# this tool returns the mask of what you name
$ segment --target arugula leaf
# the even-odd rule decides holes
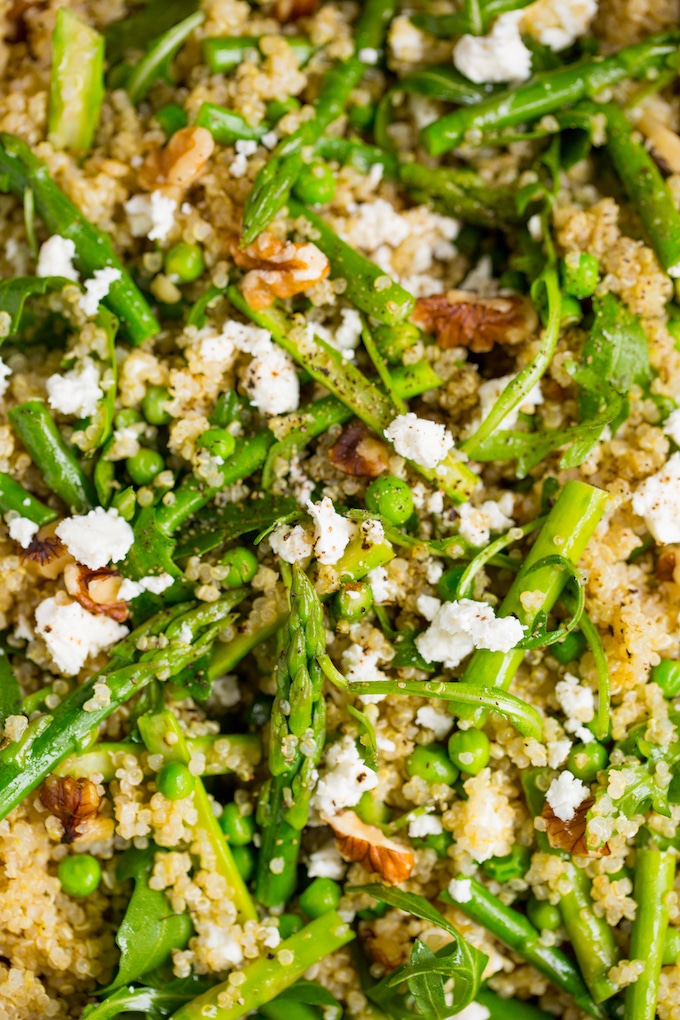
[[[451,102],[460,105],[473,105],[492,94],[501,90],[503,86],[485,83],[478,84],[472,82],[458,71],[455,67],[446,64],[427,67],[411,73],[400,79],[395,89],[399,93],[407,92],[438,100]]]
[[[126,51],[143,49],[160,35],[198,9],[198,0],[152,0],[135,14],[109,25],[104,33],[106,41],[106,56],[110,67],[122,58]]]
[[[131,1012],[145,1014],[147,1020],[161,1020],[172,1015],[180,1006],[200,995],[210,987],[205,978],[199,978],[193,975],[187,978],[173,981],[161,988],[144,987],[134,988],[124,987],[108,996],[100,1003],[86,1006],[82,1015],[82,1020],[113,1020],[121,1014]]]
[[[129,984],[162,964],[170,954],[171,949],[183,949],[194,931],[189,914],[174,914],[165,895],[162,891],[149,888],[148,880],[152,872],[156,853],[165,852],[151,843],[145,850],[132,848],[124,853],[118,865],[117,876],[121,881],[130,878],[134,879],[135,886],[125,914],[116,934],[116,942],[121,951],[118,975],[106,991],[114,990]]]
[[[220,508],[212,506],[199,513],[189,528],[184,530],[181,541],[174,554],[175,558],[180,559],[184,557],[203,554],[246,533],[266,529],[279,519],[300,509],[294,498],[263,495],[261,498],[248,500],[242,503],[230,504]]]
[[[6,337],[16,334],[20,327],[21,318],[26,300],[32,297],[42,296],[50,291],[59,290],[73,282],[65,278],[54,276],[46,277],[18,277],[6,280],[0,282],[0,344]],[[9,322],[1,322],[9,315]]]
[[[600,410],[604,395],[601,388],[603,382],[610,385],[620,396],[625,396],[633,383],[643,386],[651,381],[652,371],[650,366],[648,340],[639,319],[614,294],[608,293],[593,300],[594,322],[583,349],[583,367],[590,371],[588,379],[584,377],[578,403],[579,420],[583,421],[596,415]]]
[[[473,1001],[481,985],[483,972],[489,957],[468,943],[448,920],[422,896],[377,884],[349,887],[349,891],[365,892],[378,900],[437,926],[449,934],[454,941],[434,953],[417,939],[413,945],[410,960],[381,981],[364,989],[368,998],[395,1020],[413,1020],[421,1015],[426,1020],[442,1020],[462,1010]],[[414,1010],[405,994],[398,989],[406,982],[419,1010]],[[447,1004],[443,986],[453,979],[453,1001]]]
[[[426,662],[415,645],[415,640],[421,631],[399,631],[393,643],[395,654],[390,664],[393,669],[416,668],[428,672],[434,672],[436,668],[435,664]]]
[[[289,1000],[303,1003],[308,1005],[328,1007],[336,1009],[342,1014],[342,1007],[333,994],[315,981],[300,979],[293,985],[283,990],[277,997],[276,1001]]]
[[[8,652],[4,649],[0,649],[0,726],[4,723],[8,716],[21,712],[21,693],[18,682],[10,662]]]

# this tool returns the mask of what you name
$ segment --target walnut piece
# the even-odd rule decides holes
[[[477,353],[489,352],[495,343],[515,345],[528,338],[536,329],[538,322],[537,314],[531,302],[519,294],[485,299],[474,293],[457,290],[451,290],[446,293],[417,299],[412,321],[427,332],[435,334],[440,347],[446,349],[462,345]]]
[[[389,463],[389,448],[371,432],[363,422],[357,419],[348,425],[328,452],[329,461],[339,470],[349,475],[358,477],[375,478],[387,470]]]
[[[274,7],[274,16],[280,23],[285,24],[310,15],[316,11],[319,5],[319,0],[277,0]]]
[[[263,232],[251,245],[244,249],[239,248],[237,241],[231,244],[231,254],[238,266],[248,271],[241,282],[241,289],[248,304],[256,311],[270,306],[276,298],[287,298],[307,290],[329,275],[330,269],[329,259],[312,242],[300,242],[281,241],[268,232]]]
[[[69,563],[64,570],[64,581],[67,592],[86,610],[94,614],[104,614],[121,623],[127,619],[129,610],[127,603],[117,597],[123,577],[116,570],[106,567],[93,570],[79,563]]]
[[[561,849],[573,854],[594,857],[608,856],[610,852],[609,846],[605,843],[602,847],[594,848],[588,845],[586,828],[588,812],[595,800],[591,797],[586,799],[578,806],[572,819],[566,822],[557,817],[548,803],[545,803],[541,817],[546,821],[546,833],[551,846],[556,849]]]
[[[195,182],[207,163],[214,150],[214,141],[210,132],[205,128],[192,126],[180,129],[174,134],[165,147],[153,151],[146,156],[138,175],[140,185],[147,190],[161,190],[169,196],[177,199]]]
[[[22,557],[23,561],[42,577],[53,580],[60,576],[67,564],[72,563],[73,558],[54,531],[60,522],[56,521],[41,528],[33,537],[29,545],[23,552]]]
[[[389,884],[398,884],[409,878],[414,864],[414,854],[402,845],[387,838],[378,827],[363,823],[354,811],[344,811],[340,815],[322,818],[334,831],[338,850],[342,857],[353,862],[360,863],[366,871],[377,873]]]
[[[659,556],[656,564],[655,575],[657,579],[662,582],[669,582],[674,580],[674,575],[677,563],[677,552],[673,549],[665,549]]]
[[[49,775],[41,787],[39,795],[41,802],[49,812],[61,821],[64,831],[61,842],[70,845],[77,837],[83,837],[90,823],[96,819],[102,799],[94,783],[86,778],[61,777]]]

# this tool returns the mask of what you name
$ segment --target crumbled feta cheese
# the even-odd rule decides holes
[[[494,23],[490,33],[486,36],[463,35],[457,42],[453,51],[453,61],[456,68],[474,83],[516,82],[525,80],[531,76],[531,53],[522,41],[519,26],[523,11],[512,11],[499,16]]]
[[[597,12],[598,0],[539,0],[524,10],[522,21],[521,30],[535,38],[538,42],[554,51],[561,51],[572,45],[578,38],[586,33],[591,22]]]
[[[366,47],[358,50],[358,56],[359,60],[366,64],[373,65],[377,64],[379,57],[379,52],[376,48]]]
[[[117,623],[107,615],[95,615],[86,611],[76,602],[61,604],[55,596],[44,600],[37,606],[35,614],[38,634],[43,638],[50,654],[59,670],[66,675],[77,675],[88,657],[102,651],[126,636],[128,632],[126,627]]]
[[[78,282],[79,274],[72,263],[76,253],[76,245],[71,239],[62,237],[58,235],[53,235],[41,245],[38,256],[38,262],[36,270],[36,276],[41,277],[57,276]]]
[[[29,546],[33,537],[39,529],[39,525],[24,517],[18,516],[13,518],[9,522],[9,533],[12,540],[17,541],[25,550]]]
[[[638,488],[633,497],[632,504],[634,512],[644,518],[647,527],[654,539],[661,544],[680,542],[680,453],[675,452],[660,471],[646,479]]]
[[[320,849],[311,853],[307,867],[308,878],[322,877],[339,881],[343,879],[348,866],[340,855],[334,839],[323,845]]]
[[[566,673],[563,679],[555,685],[555,696],[566,717],[565,730],[576,735],[582,742],[587,743],[595,739],[585,725],[593,720],[595,713],[593,691],[588,687],[581,684],[578,678],[570,673]]]
[[[458,508],[460,521],[459,530],[461,537],[474,546],[485,546],[489,543],[491,533],[501,532],[513,526],[514,522],[509,513],[512,509],[514,501],[511,493],[506,493],[498,502],[491,500],[486,501],[477,508],[468,503]]]
[[[256,141],[250,140],[238,140],[235,144],[236,155],[229,168],[230,175],[235,178],[242,178],[247,173],[248,165],[248,157],[252,156],[257,150],[258,145]]]
[[[371,587],[373,595],[374,602],[379,605],[396,601],[396,592],[394,587],[389,580],[387,569],[383,566],[379,566],[370,571],[367,575],[367,579]]]
[[[433,731],[437,740],[441,741],[448,735],[454,724],[453,717],[448,713],[439,711],[431,705],[425,705],[418,709],[416,715],[416,724]]]
[[[278,143],[278,136],[276,130],[271,130],[262,136],[260,140],[262,145],[270,151],[274,149]]]
[[[373,252],[382,245],[387,244],[394,248],[403,242],[411,232],[408,220],[397,211],[392,204],[384,199],[375,199],[374,201],[361,203],[353,212],[351,220],[346,225],[347,234],[342,237],[351,244],[368,252]]]
[[[360,644],[353,642],[342,654],[343,671],[350,682],[365,681],[388,680],[387,676],[377,665],[384,658],[380,649],[367,648]]]
[[[9,387],[9,379],[12,373],[12,371],[8,365],[0,358],[0,398],[4,397]]]
[[[131,232],[133,237],[141,237],[146,236],[150,240],[164,241],[174,225],[174,220],[177,203],[174,199],[168,197],[160,191],[154,191],[150,195],[144,194],[135,195],[125,203],[124,207],[127,214]]]
[[[421,814],[413,818],[409,823],[408,833],[410,838],[423,838],[429,835],[440,835],[443,831],[442,819],[438,816],[429,814]]]
[[[343,308],[340,313],[342,322],[333,333],[331,341],[333,346],[340,350],[346,359],[351,360],[354,356],[354,351],[358,346],[361,338],[362,326],[361,318],[358,311],[353,308]]]
[[[425,37],[412,23],[408,15],[399,15],[391,21],[389,32],[388,43],[393,55],[396,60],[407,63],[416,63],[425,59],[427,54]]]
[[[95,269],[93,277],[84,282],[85,294],[80,296],[79,305],[84,314],[90,317],[96,316],[100,301],[108,295],[111,284],[115,282],[121,278],[121,271],[114,267],[108,266],[101,269]]]
[[[300,525],[293,526],[285,524],[280,526],[268,536],[269,542],[273,552],[285,562],[292,563],[300,562],[312,556],[314,543],[309,533]]]
[[[199,934],[196,940],[199,944],[209,951],[209,964],[211,969],[215,971],[222,971],[239,966],[243,960],[243,951],[239,942],[228,934],[222,925],[211,921],[201,921],[200,925]]]
[[[92,569],[98,569],[112,562],[118,562],[126,556],[134,541],[134,532],[129,523],[120,516],[115,508],[106,509],[97,507],[85,515],[79,515],[64,519],[56,529],[56,533],[76,560]]]
[[[138,581],[134,581],[128,578],[124,578],[118,592],[118,599],[125,601],[130,601],[145,592],[153,594],[160,594],[168,588],[174,583],[174,579],[168,572],[164,572],[159,575],[150,575],[142,578]]]
[[[289,355],[279,347],[273,345],[266,355],[254,357],[246,369],[244,384],[252,404],[264,413],[276,415],[296,410],[299,405],[300,388],[295,365]]]
[[[510,382],[516,377],[513,373],[505,376],[488,380],[481,384],[478,391],[481,421],[486,420],[497,401]],[[497,428],[506,430],[514,428],[517,422],[519,412],[530,414],[544,400],[539,381],[528,393],[520,406],[509,412],[501,422]]]
[[[572,746],[572,741],[568,738],[563,738],[558,740],[550,741],[546,743],[547,760],[548,764],[551,768],[558,768],[566,759]]]
[[[451,435],[442,424],[420,418],[413,411],[395,418],[383,433],[393,444],[395,451],[400,455],[426,468],[433,469],[443,460],[454,445]]]
[[[484,648],[489,650],[507,652],[516,646],[523,636],[523,627],[514,616],[496,618],[492,609],[488,604],[467,599],[447,602],[440,607],[429,628],[416,638],[416,646],[426,662],[441,662],[448,668],[456,667],[474,648]]]
[[[467,878],[457,879],[453,878],[448,886],[448,891],[452,898],[461,903],[469,902],[472,898],[471,881]]]
[[[556,817],[565,822],[570,821],[574,816],[577,808],[589,794],[589,789],[587,785],[577,778],[569,771],[565,770],[551,782],[546,794],[546,800],[552,809]]]
[[[418,596],[416,604],[418,612],[429,622],[432,622],[438,611],[442,603],[440,599],[436,597],[423,594]]]
[[[373,789],[378,785],[378,775],[361,760],[355,741],[350,735],[345,735],[341,740],[331,744],[326,750],[319,780],[312,798],[312,805],[321,815],[333,816],[343,809],[354,807],[358,802],[365,791]]]
[[[369,519],[362,522],[360,526],[362,540],[362,544],[366,549],[367,547],[381,544],[385,538],[385,534],[383,526],[379,520]]]
[[[675,444],[680,447],[680,407],[670,413],[663,425],[663,432],[672,439]]]
[[[434,585],[440,580],[444,571],[444,566],[440,560],[430,559],[426,562],[425,569],[425,575],[428,583]]]
[[[455,1020],[490,1020],[491,1014],[487,1007],[477,1002],[472,1002],[462,1010],[455,1014]]]
[[[103,398],[103,391],[100,386],[100,374],[98,368],[91,359],[86,358],[79,366],[64,373],[51,375],[47,380],[46,385],[49,406],[54,410],[67,415],[75,415],[82,418],[91,416],[96,412],[99,401]]]
[[[313,518],[315,527],[315,535],[314,550],[316,557],[321,564],[332,565],[338,562],[351,539],[354,531],[353,523],[336,513],[331,498],[325,497],[320,501],[315,503],[308,501],[306,505],[309,513]]]

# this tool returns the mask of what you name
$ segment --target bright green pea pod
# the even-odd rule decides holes
[[[84,22],[72,11],[65,7],[59,7],[52,36],[52,71],[51,75],[48,128],[50,142],[55,148],[80,153],[90,148],[99,119],[104,92],[103,70],[104,62],[104,37]]]

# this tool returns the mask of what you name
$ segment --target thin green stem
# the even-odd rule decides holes
[[[637,851],[634,888],[634,897],[637,903],[636,915],[632,924],[629,949],[629,959],[644,962],[644,970],[626,990],[624,1020],[655,1020],[659,985],[669,913],[669,897],[673,889],[676,869],[676,856],[674,851],[662,851],[651,848],[642,848]]]

